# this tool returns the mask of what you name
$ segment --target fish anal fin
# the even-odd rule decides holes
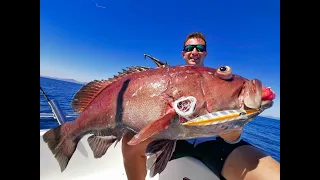
[[[119,80],[120,79],[133,73],[135,73],[145,71],[152,68],[150,68],[142,66],[134,66],[132,67],[128,67],[128,69],[124,70],[121,72],[116,76],[116,75],[112,78],[107,79],[109,80],[95,80],[88,83],[81,88],[73,97],[71,105],[75,112],[80,113],[82,112],[88,107],[95,97],[97,97],[103,90],[114,82]]]
[[[159,119],[155,120],[151,122],[137,133],[128,143],[128,145],[134,145],[138,144],[147,139],[167,128],[168,128],[171,123],[171,120],[176,114],[175,110],[172,108],[163,116]]]
[[[88,138],[87,140],[90,147],[93,152],[94,158],[100,158],[106,153],[108,149],[117,139],[117,137],[113,136],[99,136],[93,135],[89,137]]]

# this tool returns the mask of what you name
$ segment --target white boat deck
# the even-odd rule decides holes
[[[110,146],[106,154],[102,158],[98,159],[93,158],[92,152],[86,140],[88,136],[85,136],[80,142],[65,171],[61,173],[58,163],[42,138],[43,133],[47,130],[40,130],[40,179],[43,180],[104,180],[108,179],[113,180],[125,180],[127,179],[123,165],[121,150],[121,141],[114,149],[114,145]],[[165,170],[159,176],[159,174],[152,178],[147,175],[146,180],[181,180],[185,177],[191,180],[219,180],[219,178],[215,175],[205,166],[199,161],[190,157],[186,157],[175,160],[169,162]]]

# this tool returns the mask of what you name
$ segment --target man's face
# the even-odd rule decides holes
[[[188,65],[196,65],[203,66],[203,62],[205,57],[206,57],[207,53],[207,51],[203,51],[203,52],[197,50],[197,48],[193,48],[193,50],[189,52],[187,51],[182,51],[182,55]],[[192,45],[205,45],[205,42],[200,38],[192,38],[186,41],[185,46]],[[190,51],[190,48],[189,49]]]

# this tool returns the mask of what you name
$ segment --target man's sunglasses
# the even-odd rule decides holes
[[[204,45],[188,45],[184,47],[183,51],[188,52],[194,51],[193,50],[195,47],[198,52],[205,52],[206,50],[206,46]]]

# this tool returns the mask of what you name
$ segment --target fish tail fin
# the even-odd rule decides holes
[[[148,158],[146,163],[147,167],[150,171],[150,174],[149,174],[151,178],[155,176],[155,175],[159,173],[159,174],[164,170],[171,158],[176,146],[176,140],[159,140],[152,142],[148,145],[147,152],[148,153],[152,153],[152,155]]]
[[[75,150],[80,139],[79,138],[73,139],[68,136],[68,133],[64,134],[61,130],[63,126],[70,125],[68,124],[63,124],[51,129],[44,134],[43,136],[43,140],[47,143],[49,148],[54,155],[58,162],[60,167],[61,172],[63,172],[66,168]]]

